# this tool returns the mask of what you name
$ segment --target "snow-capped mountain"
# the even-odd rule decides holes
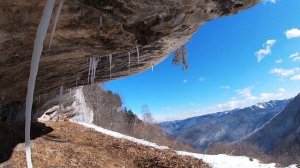
[[[273,100],[271,101],[257,104],[249,107],[227,111],[190,118],[183,120],[174,121],[161,123],[160,125],[167,134],[177,140],[187,143],[196,148],[201,149],[206,149],[212,144],[216,142],[233,142],[238,140],[252,133],[263,126],[267,122],[271,119],[277,114],[283,110],[290,100]]]
[[[297,96],[288,103],[286,107],[271,120],[267,123],[260,129],[255,132],[248,137],[241,141],[240,143],[244,143],[251,144],[255,145],[266,152],[270,154],[277,155],[275,154],[285,155],[289,156],[290,160],[300,162],[299,152],[300,150],[300,94]]]

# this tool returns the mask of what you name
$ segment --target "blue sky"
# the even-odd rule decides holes
[[[125,106],[140,115],[142,106],[147,104],[156,121],[160,121],[180,119],[226,110],[243,107],[264,101],[287,98],[294,96],[300,91],[300,0],[266,0],[252,8],[235,15],[214,20],[204,24],[187,44],[188,52],[189,69],[186,73],[179,67],[172,64],[172,56],[170,56],[161,63],[155,66],[153,72],[150,70],[125,78],[116,80],[106,83],[105,87],[121,95]]]

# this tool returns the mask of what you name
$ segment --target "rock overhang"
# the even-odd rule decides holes
[[[132,1],[122,0],[65,0],[61,16],[59,20],[51,48],[48,49],[51,28],[53,24],[54,14],[44,45],[36,85],[35,96],[59,90],[59,87],[70,88],[88,84],[88,73],[89,69],[88,58],[93,57],[99,57],[95,79],[96,83],[103,82],[141,72],[161,62],[172,52],[187,42],[202,24],[213,19],[237,13],[256,4],[260,0],[140,0]],[[2,103],[25,100],[27,84],[29,74],[31,57],[36,30],[45,4],[45,0],[5,0],[0,2],[0,80],[0,98]],[[112,54],[111,77],[110,72],[109,54]],[[130,64],[128,60],[128,52],[131,56]]]

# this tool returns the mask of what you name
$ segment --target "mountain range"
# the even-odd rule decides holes
[[[290,157],[294,157],[293,161],[294,160],[300,161],[299,153],[300,149],[300,94],[297,96],[288,103],[286,107],[271,120],[265,124],[262,128],[240,141],[242,143],[252,144],[258,147],[267,153],[278,154],[282,155],[286,154]],[[298,155],[298,157],[295,156]]]
[[[267,102],[257,104],[249,107],[238,109],[199,116],[177,121],[165,122],[159,124],[166,134],[174,139],[188,144],[197,149],[204,150],[208,148],[213,144],[217,142],[236,142],[249,136],[266,125],[269,121],[275,117],[278,117],[279,113],[284,110],[291,100],[292,99],[287,99],[283,100],[274,100]],[[253,137],[251,140],[257,139]],[[289,107],[292,106],[296,106],[291,104]],[[262,144],[266,142],[261,141]],[[261,138],[262,135],[257,138]],[[291,103],[295,101],[293,100]]]

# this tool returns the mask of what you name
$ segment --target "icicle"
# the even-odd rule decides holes
[[[78,78],[77,76],[76,81],[76,87],[78,84],[79,76]]]
[[[152,71],[153,73],[154,68],[153,63],[151,67]]]
[[[60,90],[59,101],[59,111],[61,111],[62,105],[62,98],[63,90],[63,86],[60,86]]]
[[[63,6],[64,0],[61,0],[55,16],[54,24],[52,28],[51,36],[49,44],[49,49],[50,49],[52,42],[55,32],[56,28],[60,15],[61,11]]]
[[[129,70],[129,74],[131,74],[131,56],[129,51],[128,54],[128,64]]]
[[[99,24],[100,28],[101,28],[103,24],[103,19],[101,15],[99,19]]]
[[[88,83],[89,85],[90,78],[92,67],[92,60],[93,59],[89,58],[89,65],[88,78]]]
[[[32,168],[31,152],[30,143],[30,134],[31,118],[31,114],[33,99],[35,83],[39,65],[39,63],[43,48],[43,45],[51,17],[51,16],[55,2],[55,0],[48,0],[45,6],[44,12],[38,27],[34,44],[33,52],[32,57],[31,66],[27,89],[26,103],[25,120],[25,138],[26,158],[27,166],[28,168]]]
[[[99,60],[99,58],[93,57],[92,60],[92,67],[91,80],[91,84],[94,84],[94,80],[96,75],[96,71]]]
[[[109,58],[110,70],[110,78],[111,80],[111,76],[112,62],[112,54],[109,54]]]
[[[96,72],[97,67],[98,63],[100,60],[97,56],[97,58],[95,57],[90,57],[89,60],[89,66],[88,79],[88,83],[94,84],[94,83]]]
[[[137,45],[136,44],[136,50],[137,54],[138,66],[140,62],[140,60],[139,49]]]

